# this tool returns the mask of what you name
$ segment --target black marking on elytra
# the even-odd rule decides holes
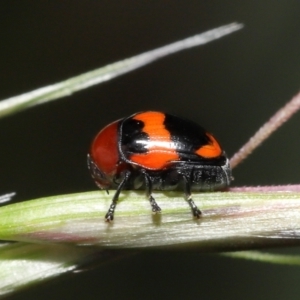
[[[195,153],[198,149],[207,144],[211,143],[209,138],[206,134],[206,130],[202,127],[195,123],[188,120],[182,119],[175,116],[169,114],[165,114],[164,127],[169,131],[171,135],[171,139],[176,145],[176,149],[182,161],[198,161],[204,159]]]
[[[146,153],[148,151],[146,147],[145,146],[146,142],[149,140],[149,136],[144,132],[142,131],[144,126],[144,122],[130,118],[129,118],[120,122],[121,126],[119,130],[121,134],[119,135],[121,138],[121,148],[123,152],[123,153],[134,154]],[[145,143],[142,142],[145,141]]]

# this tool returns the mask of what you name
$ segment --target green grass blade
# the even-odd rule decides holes
[[[236,251],[238,252],[233,252],[223,253],[222,255],[229,257],[236,258],[245,259],[259,262],[276,264],[285,265],[300,266],[300,256],[298,255],[287,255],[281,254],[267,253],[256,251]]]
[[[17,241],[38,242],[57,242],[96,245],[103,248],[128,248],[192,246],[202,251],[217,251],[234,249],[239,250],[279,245],[299,244],[300,239],[300,192],[243,192],[227,192],[199,193],[194,195],[194,199],[203,212],[203,217],[199,220],[194,220],[187,204],[183,199],[181,193],[172,192],[155,194],[156,199],[163,211],[161,215],[151,215],[150,206],[143,193],[133,192],[122,192],[117,208],[114,221],[111,225],[104,221],[104,216],[111,201],[111,195],[107,195],[103,192],[83,193],[44,198],[10,205],[0,208],[0,239]]]
[[[155,196],[163,211],[161,215],[152,216],[150,206],[143,192],[126,192],[122,193],[118,204],[114,222],[108,225],[103,219],[111,200],[111,196],[99,191],[86,193],[64,195],[44,198],[4,206],[0,208],[0,239],[23,242],[11,244],[3,244],[0,248],[0,296],[32,284],[53,278],[74,270],[78,264],[94,253],[114,248],[114,259],[123,255],[123,249],[162,248],[173,248],[180,247],[197,249],[199,252],[250,249],[259,247],[295,245],[299,244],[300,233],[300,192],[225,192],[201,193],[193,195],[195,202],[202,208],[203,216],[200,220],[193,220],[187,203],[182,199],[182,195],[175,192],[161,193],[157,192]],[[300,259],[296,256],[282,256],[248,251],[223,254],[233,257],[280,264],[299,265]],[[109,261],[106,257],[101,263]]]
[[[77,247],[73,245],[41,244],[15,243],[6,243],[0,245],[0,297],[19,290],[26,287],[43,282],[68,273],[82,271],[80,268],[85,266],[93,258],[93,263],[97,259],[97,265],[109,262],[113,260],[119,259],[131,253],[100,251],[99,248],[81,247]]]
[[[58,83],[40,88],[24,94],[0,101],[0,117],[9,115],[30,107],[36,105],[58,99],[67,96],[69,96],[76,92],[92,86],[112,79],[116,77],[134,70],[171,54],[197,46],[202,45],[225,36],[242,28],[242,24],[232,23],[185,39],[126,59],[122,60],[92,71],[87,72],[78,76],[73,77]]]

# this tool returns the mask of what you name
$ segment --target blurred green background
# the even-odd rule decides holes
[[[107,64],[234,21],[246,24],[243,30],[207,45],[174,55],[139,70],[61,100],[34,108],[0,120],[1,155],[0,160],[0,194],[16,190],[18,201],[44,196],[92,190],[96,189],[86,168],[86,155],[90,142],[99,129],[109,122],[137,111],[152,109],[170,112],[197,121],[216,135],[230,156],[280,107],[298,92],[300,83],[300,1],[295,1],[175,1],[30,1],[2,0],[0,11],[1,99],[20,94],[67,78]],[[136,299],[299,299],[300,286],[299,282],[300,268],[264,264],[186,251],[163,251],[151,251],[83,273],[26,290],[9,297],[9,299]],[[249,158],[234,171],[234,186],[299,183],[299,137],[300,115],[296,115]]]

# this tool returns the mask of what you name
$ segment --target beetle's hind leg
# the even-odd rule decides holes
[[[156,214],[161,212],[161,209],[156,202],[153,196],[152,195],[152,182],[150,177],[145,173],[144,173],[146,188],[146,194],[149,200],[150,204],[152,208],[152,212]]]
[[[117,204],[120,193],[128,181],[130,177],[131,173],[130,171],[126,171],[124,175],[124,177],[118,187],[113,197],[112,202],[105,216],[106,221],[108,222],[113,221],[115,209]]]
[[[191,191],[191,187],[189,178],[185,176],[183,176],[184,181],[184,185],[186,201],[187,201],[192,211],[194,218],[195,216],[198,220],[201,217],[202,213],[199,209],[194,202],[192,198]]]

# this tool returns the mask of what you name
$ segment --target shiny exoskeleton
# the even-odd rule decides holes
[[[190,206],[193,214],[196,218],[200,218],[201,212],[192,200],[191,191],[211,191],[224,189],[229,185],[232,179],[229,161],[225,153],[212,134],[208,132],[196,123],[163,112],[148,111],[137,113],[126,118],[118,120],[108,125],[99,132],[92,143],[88,157],[88,164],[91,174],[99,188],[107,190],[111,188],[116,188],[110,207],[105,217],[107,221],[113,221],[114,213],[120,192],[126,189],[145,189],[154,213],[162,211],[152,196],[152,190],[172,190],[179,189],[184,190],[186,199]]]

